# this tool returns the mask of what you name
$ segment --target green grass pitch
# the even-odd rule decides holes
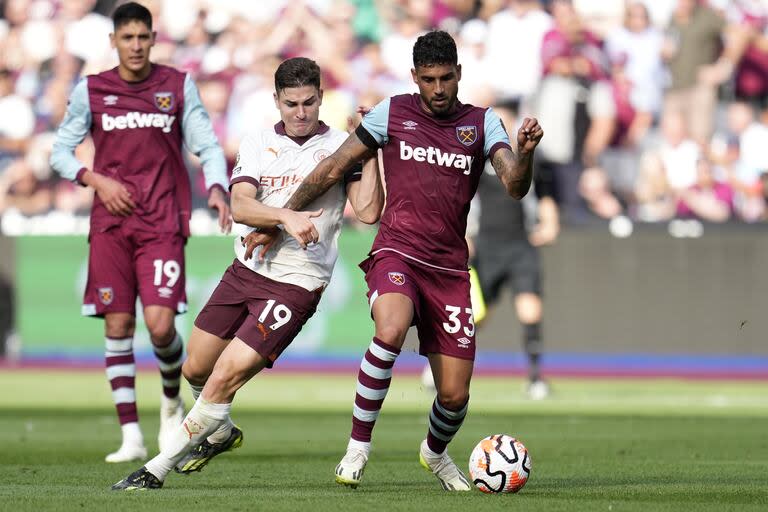
[[[768,383],[655,380],[553,380],[553,399],[535,403],[523,399],[521,379],[479,378],[474,381],[469,416],[449,451],[463,469],[474,444],[487,434],[508,433],[521,439],[530,450],[534,467],[528,485],[517,495],[449,494],[418,463],[418,445],[427,428],[426,416],[431,400],[414,377],[396,375],[374,434],[374,449],[362,485],[355,491],[333,483],[333,470],[344,450],[349,430],[355,376],[261,374],[241,391],[232,414],[245,433],[244,447],[215,459],[202,473],[186,476],[171,474],[160,492],[111,493],[108,487],[141,464],[108,465],[102,458],[119,444],[119,432],[103,372],[2,371],[0,379],[0,509],[14,512],[47,510],[170,511],[328,510],[501,511],[681,511],[768,510]],[[138,389],[142,427],[151,453],[155,451],[160,385],[156,372],[139,374]]]

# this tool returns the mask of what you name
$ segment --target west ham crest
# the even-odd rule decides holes
[[[102,304],[107,305],[111,304],[114,298],[113,290],[112,287],[104,287],[98,289],[99,297]]]
[[[396,285],[401,286],[403,285],[405,281],[405,275],[399,272],[389,272],[388,275],[390,281]]]
[[[468,146],[472,145],[477,139],[477,127],[473,125],[474,126],[462,126],[456,127],[456,132],[457,138],[463,145]]]
[[[154,94],[155,104],[158,109],[163,112],[168,112],[172,110],[174,106],[174,96],[172,92],[157,92]]]

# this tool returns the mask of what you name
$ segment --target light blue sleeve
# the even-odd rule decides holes
[[[388,141],[388,136],[387,132],[390,106],[390,97],[379,103],[364,116],[361,124],[366,131],[373,137],[380,146],[384,146]]]
[[[80,169],[86,167],[74,157],[75,148],[82,142],[89,132],[92,120],[88,93],[87,78],[83,78],[76,85],[71,93],[66,113],[57,131],[49,162],[52,168],[63,178],[75,181]]]
[[[225,156],[213,130],[210,118],[199,96],[197,87],[188,73],[185,78],[184,89],[184,107],[182,123],[182,130],[184,143],[190,152],[200,157],[203,169],[206,189],[210,190],[212,186],[219,185],[226,191],[228,187],[228,182]]]
[[[511,147],[509,137],[498,115],[490,108],[488,108],[485,113],[484,120],[484,132],[485,136],[484,149],[484,155],[488,157],[493,146],[498,143],[505,143]]]

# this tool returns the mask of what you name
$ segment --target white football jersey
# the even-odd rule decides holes
[[[347,137],[347,133],[322,125],[321,129],[313,136],[300,145],[285,134],[280,123],[273,128],[245,136],[240,145],[238,160],[231,177],[231,185],[245,180],[258,187],[256,199],[268,206],[282,207],[293,194],[305,177],[313,171],[317,163],[334,152]],[[245,261],[241,239],[254,229],[236,222],[232,229],[235,234],[234,249],[238,260],[252,270],[272,280],[297,285],[311,291],[328,285],[337,256],[337,241],[340,231],[346,199],[346,183],[339,183],[306,207],[306,211],[323,209],[322,215],[312,219],[319,233],[319,242],[302,249],[296,239],[282,231],[277,241],[267,254],[263,263],[258,262],[257,249],[251,259]]]

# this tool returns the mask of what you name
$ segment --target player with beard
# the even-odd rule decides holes
[[[446,447],[458,431],[466,415],[475,353],[475,338],[467,266],[466,217],[486,160],[490,159],[508,194],[519,201],[529,190],[533,174],[533,152],[544,134],[536,119],[526,118],[517,132],[514,151],[499,117],[490,109],[462,103],[457,98],[461,72],[454,40],[446,32],[434,31],[418,38],[414,46],[412,77],[420,93],[390,97],[374,107],[336,152],[320,162],[285,205],[299,211],[342,179],[349,167],[382,148],[387,198],[378,234],[368,258],[361,263],[369,289],[368,295],[376,332],[361,363],[353,412],[351,437],[345,454],[335,471],[336,482],[354,487],[360,483],[370,452],[372,431],[389,387],[393,366],[411,325],[417,326],[420,352],[429,358],[438,391],[429,416],[429,428],[418,453],[422,465],[437,477],[445,490],[470,491],[470,483],[448,455]]]

